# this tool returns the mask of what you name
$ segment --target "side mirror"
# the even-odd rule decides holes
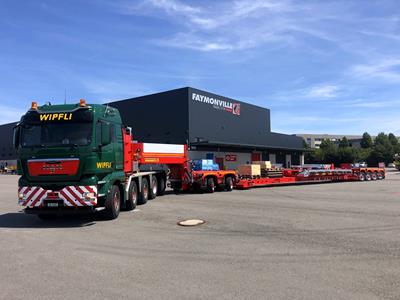
[[[102,121],[101,126],[101,146],[103,146],[107,145],[111,143],[111,127],[109,123],[103,123]]]
[[[20,128],[19,126],[15,126],[13,129],[13,145],[14,149],[17,149],[19,146]]]

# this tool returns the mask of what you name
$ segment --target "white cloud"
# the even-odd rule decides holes
[[[386,59],[374,63],[366,64],[361,64],[353,66],[350,71],[353,76],[360,79],[379,79],[387,82],[394,83],[400,83],[400,58],[390,58]]]
[[[305,96],[307,97],[314,98],[333,98],[338,96],[339,88],[338,86],[334,85],[321,85],[319,86],[315,86],[310,89],[309,90],[306,94]]]
[[[199,13],[201,10],[199,8],[182,3],[178,1],[172,0],[149,0],[148,2],[155,7],[162,9],[169,13],[190,14]]]

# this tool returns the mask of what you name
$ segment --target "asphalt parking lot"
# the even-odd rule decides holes
[[[59,220],[45,223],[33,216],[21,214],[15,200],[17,176],[0,176],[0,299],[7,299],[211,299],[400,299],[400,172],[391,172],[385,181],[291,186],[205,194],[165,195],[132,212],[122,212],[117,220],[104,221],[97,217],[63,218]],[[200,218],[206,220],[206,224],[189,228],[177,226],[177,221],[188,218]]]

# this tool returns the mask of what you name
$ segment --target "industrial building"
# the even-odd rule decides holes
[[[120,111],[124,124],[132,128],[135,140],[143,142],[157,143],[188,144],[190,159],[206,158],[213,159],[223,168],[235,168],[239,164],[243,164],[261,160],[269,160],[274,164],[285,166],[304,164],[303,145],[302,137],[271,132],[270,110],[254,105],[189,87],[108,103]],[[2,150],[0,147],[0,158],[15,159],[15,153],[12,149],[12,128],[15,124],[7,124],[0,127]]]
[[[327,139],[337,144],[338,144],[343,137],[347,138],[351,146],[356,148],[360,148],[361,138],[362,140],[362,135],[347,135],[345,134],[341,135],[335,134],[337,135],[327,134],[296,134],[296,136],[301,137],[302,137],[307,144],[312,148],[318,149],[323,140]]]

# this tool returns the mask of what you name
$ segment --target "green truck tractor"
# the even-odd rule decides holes
[[[117,217],[121,208],[134,209],[137,203],[145,203],[157,189],[150,184],[155,181],[152,177],[158,176],[159,182],[164,180],[164,190],[166,177],[165,170],[154,171],[137,174],[135,180],[129,179],[129,186],[124,168],[124,155],[123,142],[125,129],[122,125],[120,114],[117,109],[104,105],[88,105],[82,99],[79,104],[55,105],[48,105],[38,106],[34,101],[31,108],[21,119],[14,130],[14,146],[18,154],[17,169],[20,178],[18,184],[18,203],[25,208],[25,212],[36,214],[43,219],[48,219],[57,214],[75,213],[102,210],[107,219],[113,219]]]

